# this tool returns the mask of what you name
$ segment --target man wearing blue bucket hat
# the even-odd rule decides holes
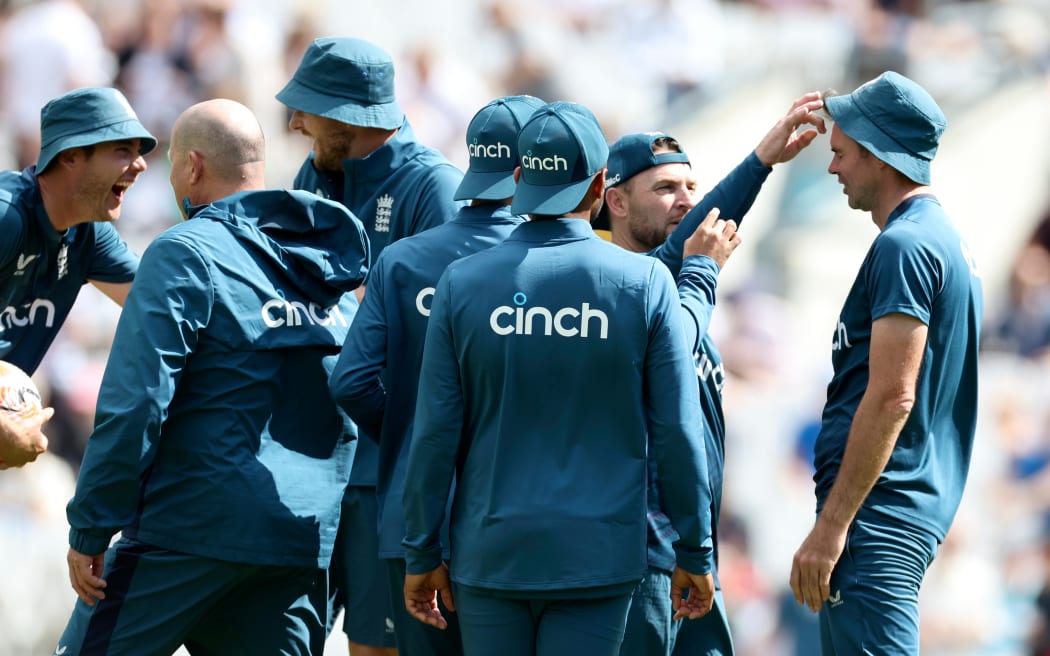
[[[668,513],[680,538],[674,545],[677,564],[670,593],[679,616],[697,618],[710,610],[713,595],[710,502],[694,369],[685,340],[677,295],[671,273],[653,258],[627,252],[597,237],[589,225],[601,204],[609,146],[592,112],[575,103],[555,102],[538,109],[520,131],[513,212],[531,216],[501,244],[451,263],[436,285],[430,309],[417,404],[404,493],[406,566],[405,603],[415,618],[440,628],[446,625],[437,597],[458,614],[465,654],[618,654],[632,592],[646,571],[646,509],[647,433],[666,496]],[[452,559],[445,567],[441,529],[454,476],[449,543]],[[610,389],[594,385],[594,380],[617,381]]]
[[[90,87],[75,90],[49,101],[41,110],[41,150],[36,164],[21,171],[0,172],[0,338],[0,357],[31,374],[38,366],[61,327],[85,282],[90,282],[120,305],[124,303],[139,261],[111,224],[120,217],[124,196],[147,166],[143,156],[155,148],[157,140],[142,126],[124,96],[114,88]],[[51,410],[16,420],[0,412],[0,468],[22,465],[35,459],[47,446],[39,425],[51,416]]]
[[[379,257],[370,272],[368,290],[348,334],[330,384],[333,396],[367,435],[379,436],[379,554],[387,566],[397,645],[402,653],[424,656],[457,656],[463,651],[456,615],[448,616],[449,630],[442,631],[412,619],[401,602],[405,578],[403,493],[406,461],[414,422],[420,366],[431,301],[437,281],[450,262],[499,243],[525,220],[509,211],[515,185],[513,174],[518,161],[517,136],[521,127],[543,102],[531,96],[506,96],[487,103],[472,119],[465,132],[470,164],[456,193],[456,199],[469,201],[450,222],[390,245]],[[447,537],[447,522],[442,531]]]
[[[981,284],[971,252],[930,189],[931,165],[947,120],[933,98],[915,82],[895,72],[886,72],[849,94],[825,96],[825,110],[834,122],[830,140],[832,159],[827,171],[838,178],[851,208],[869,212],[878,230],[831,334],[833,373],[815,447],[816,523],[794,556],[790,582],[796,601],[819,613],[823,654],[919,654],[918,594],[924,574],[950,527],[963,492],[972,451],[976,421],[979,335],[983,304]]]
[[[373,262],[389,243],[447,222],[459,207],[453,197],[463,174],[438,151],[419,142],[395,97],[394,66],[389,54],[377,46],[361,39],[335,37],[315,39],[305,52],[295,73],[276,98],[293,111],[288,126],[313,140],[313,148],[297,175],[293,187],[310,191],[343,204],[366,226]],[[392,615],[384,568],[378,559],[376,494],[378,451],[373,439],[360,440],[344,505],[337,548],[332,567],[332,614],[345,607],[344,628],[355,656],[390,656],[395,643]]]

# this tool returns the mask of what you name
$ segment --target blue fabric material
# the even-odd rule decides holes
[[[432,392],[419,397],[404,496],[408,572],[432,570],[441,561],[440,529],[454,472],[458,474],[452,517],[452,578],[458,582],[485,588],[544,591],[612,585],[640,580],[646,569],[645,528],[646,434],[650,436],[667,511],[680,537],[675,546],[677,564],[694,573],[711,572],[710,498],[694,370],[685,343],[677,294],[668,271],[651,258],[625,251],[598,238],[586,222],[578,219],[555,219],[522,223],[502,244],[450,264],[435,289],[419,387]],[[624,382],[612,389],[594,384],[594,380]],[[543,486],[536,486],[536,472],[544,472]]]
[[[833,372],[815,450],[817,508],[819,512],[837,476],[855,411],[868,384],[868,362],[872,322],[892,312],[911,316],[928,325],[927,343],[917,382],[915,402],[884,469],[859,511],[857,518],[880,516],[933,533],[942,541],[958,508],[968,472],[976,427],[979,335],[983,311],[982,285],[969,250],[935,198],[925,194],[907,199],[890,214],[886,225],[873,242],[843,306],[832,339]]]
[[[194,210],[189,220],[162,233],[148,248],[120,318],[98,400],[95,429],[89,441],[74,496],[67,509],[71,547],[84,554],[102,553],[115,533],[173,551],[243,563],[327,568],[354,447],[354,426],[332,401],[326,384],[355,309],[348,301],[368,270],[368,245],[361,224],[341,206],[305,192],[260,191],[238,194]]]
[[[369,239],[372,261],[376,261],[384,248],[400,239],[443,224],[453,216],[460,205],[453,198],[463,174],[438,151],[419,143],[407,120],[388,142],[366,157],[358,159],[348,159],[343,162],[343,176],[336,179],[324,176],[313,165],[312,154],[303,164],[294,182],[294,187],[314,192],[322,197],[338,201],[349,209],[364,225]],[[350,484],[354,486],[375,486],[377,482],[378,453],[373,439],[362,440],[358,446]]]

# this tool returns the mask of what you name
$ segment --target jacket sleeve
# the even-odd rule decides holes
[[[363,431],[370,438],[379,439],[386,405],[387,395],[381,376],[387,362],[387,322],[385,310],[386,296],[384,271],[387,251],[382,251],[367,281],[367,290],[359,309],[351,324],[339,357],[329,381],[330,392],[337,403]]]
[[[693,363],[681,323],[681,313],[673,280],[665,268],[654,264],[650,278],[648,307],[650,334],[645,366],[645,400],[647,408],[649,435],[657,466],[657,476],[664,508],[679,536],[674,545],[677,565],[694,574],[710,573],[714,568],[710,485],[703,436],[703,424]]]
[[[719,269],[713,259],[704,255],[695,255],[686,258],[678,276],[678,292],[683,312],[683,327],[687,343],[695,354],[709,328],[716,301],[716,292]]]
[[[403,542],[406,552],[407,573],[425,573],[438,566],[442,558],[440,531],[454,475],[463,428],[464,397],[451,324],[450,276],[447,269],[436,286],[425,342],[419,389],[427,389],[427,394],[420,394],[417,400],[415,427],[409,451],[403,502],[406,522],[406,535]]]
[[[665,264],[675,277],[682,265],[682,255],[685,240],[693,233],[711,210],[717,207],[720,211],[720,217],[727,220],[734,220],[739,225],[753,204],[764,183],[772,169],[763,165],[753,151],[710,191],[685,216],[665,242],[651,253]]]
[[[416,234],[449,221],[463,204],[453,199],[464,174],[451,164],[442,164],[431,168],[419,188],[418,202],[410,230],[410,234]]]
[[[133,521],[140,501],[140,483],[147,477],[157,451],[164,422],[182,372],[197,343],[198,333],[209,321],[214,294],[208,267],[195,248],[179,239],[162,235],[148,248],[120,318],[99,393],[94,430],[89,440],[73,497],[66,509],[70,526],[69,545],[78,552],[94,555],[105,551],[112,536]]]

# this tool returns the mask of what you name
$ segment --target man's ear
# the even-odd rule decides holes
[[[622,216],[626,214],[626,196],[622,190],[618,187],[611,187],[605,191],[605,196],[604,200],[609,212],[618,216]]]
[[[204,157],[199,151],[191,149],[188,153],[188,157],[190,162],[191,168],[190,177],[189,179],[191,183],[198,183],[204,175]]]
[[[516,185],[519,181],[521,176],[521,167],[519,166],[520,167],[515,167],[513,175],[513,177]]]
[[[54,159],[62,166],[69,166],[73,165],[77,162],[78,158],[83,156],[83,148],[75,147],[61,151]]]

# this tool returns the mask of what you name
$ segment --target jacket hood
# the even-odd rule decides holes
[[[363,282],[370,266],[369,244],[365,230],[359,220],[341,204],[327,200],[308,192],[288,190],[263,190],[237,193],[209,204],[188,208],[187,216],[192,220],[207,219],[224,222],[245,245],[288,271],[288,277],[310,300],[326,306],[335,304],[344,293],[354,290]]]

